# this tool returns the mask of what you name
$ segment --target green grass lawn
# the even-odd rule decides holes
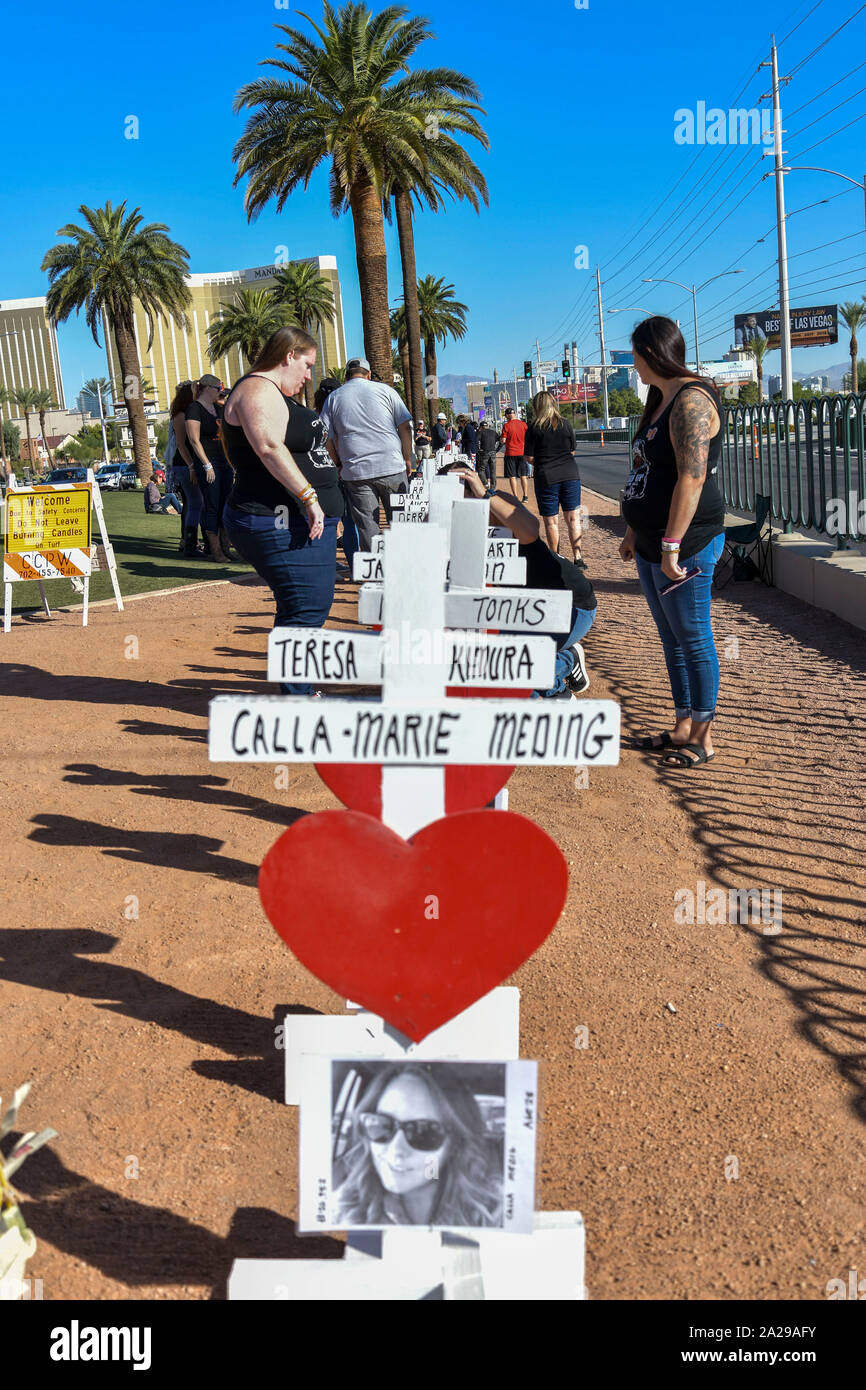
[[[221,566],[209,560],[184,558],[177,549],[180,538],[180,518],[176,516],[149,515],[144,511],[143,494],[137,491],[102,492],[106,527],[116,557],[120,589],[123,596],[192,584],[249,571],[249,567],[239,561]],[[21,612],[42,608],[36,581],[21,581],[13,584],[13,610]],[[81,604],[81,596],[75,593],[68,580],[52,580],[44,584],[51,608]],[[111,580],[106,568],[91,575],[90,602],[113,598]],[[93,520],[93,543],[101,542],[95,514]]]

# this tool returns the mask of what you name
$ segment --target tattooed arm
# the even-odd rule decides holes
[[[671,413],[670,431],[678,468],[678,480],[673,493],[665,535],[682,539],[692,522],[705,481],[710,441],[719,431],[721,424],[717,408],[704,390],[686,388],[678,397]],[[686,571],[678,565],[678,556],[663,553],[662,570],[672,579],[681,577]]]

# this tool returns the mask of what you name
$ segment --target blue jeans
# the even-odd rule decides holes
[[[233,485],[233,472],[226,458],[214,457],[210,462],[214,472],[214,482],[207,483],[204,467],[198,459],[195,460],[195,471],[203,501],[203,514],[200,519],[207,532],[216,533],[225,526],[224,517],[225,505]]]
[[[291,515],[287,526],[277,526],[277,515],[253,515],[236,511],[228,505],[224,514],[224,524],[232,544],[242,556],[270,586],[276,602],[275,627],[287,626],[316,628],[324,626],[333,602],[335,583],[337,517],[325,517],[323,536],[315,540],[310,540],[308,524],[304,518]],[[282,693],[292,695],[309,695],[313,693],[313,685],[305,683],[281,684]]]
[[[715,714],[719,685],[719,664],[711,627],[710,594],[713,575],[724,545],[724,535],[720,534],[696,554],[680,562],[682,568],[701,570],[697,577],[663,598],[658,591],[671,582],[662,572],[661,566],[636,555],[638,576],[662,642],[677,718],[691,718],[698,723],[711,720]]]
[[[344,483],[340,479],[340,488],[344,503],[344,512],[342,520],[343,530],[341,541],[346,560],[351,571],[354,554],[360,549],[357,528],[349,505],[348,494]]]
[[[581,642],[593,625],[596,615],[597,609],[587,610],[572,608],[572,628],[567,636],[556,636],[557,650],[555,666],[555,677],[553,686],[545,692],[533,692],[532,699],[542,696],[549,697],[561,694],[566,690],[566,678],[573,672],[575,663],[574,653],[569,649],[575,643]]]
[[[186,465],[175,464],[172,470],[171,483],[173,491],[181,497],[183,502],[182,521],[182,529],[197,529],[201,516],[203,505],[202,495],[199,487],[190,480],[189,471]]]
[[[534,488],[540,517],[557,517],[561,506],[563,512],[578,511],[581,503],[581,479],[570,479],[544,486],[535,477]]]
[[[152,508],[147,509],[150,514],[162,514],[166,513],[169,507],[173,507],[178,514],[182,514],[182,502],[173,492],[167,492],[162,498],[159,504]]]

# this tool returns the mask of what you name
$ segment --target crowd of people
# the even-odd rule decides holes
[[[167,497],[161,500],[153,479],[144,502],[148,510],[180,510],[184,553],[224,562],[238,556],[248,562],[273,590],[278,626],[321,627],[331,612],[337,576],[349,577],[355,552],[371,550],[383,510],[390,525],[393,495],[406,492],[412,472],[422,460],[450,447],[467,496],[490,499],[491,521],[517,537],[530,588],[568,589],[572,597],[572,627],[557,637],[556,680],[540,698],[570,698],[589,687],[582,641],[596,620],[597,600],[582,557],[581,486],[574,431],[547,390],[534,396],[529,424],[508,407],[501,427],[460,414],[452,426],[441,411],[429,431],[423,420],[415,421],[395,388],[373,379],[369,362],[361,356],[348,361],[344,383],[325,377],[316,388],[313,410],[302,402],[316,363],[317,342],[301,328],[283,327],[272,335],[248,373],[227,392],[213,374],[179,385],[171,407]],[[668,768],[691,769],[715,757],[711,734],[719,687],[719,667],[710,620],[710,584],[723,547],[724,505],[716,479],[721,450],[721,402],[714,385],[686,368],[683,337],[674,321],[654,316],[636,327],[632,340],[636,370],[649,392],[634,442],[631,473],[621,498],[627,530],[619,551],[622,561],[636,563],[637,576],[660,636],[674,704],[673,728],[635,742],[645,752],[659,752]],[[561,512],[573,558],[559,555]],[[286,684],[283,693],[316,696],[312,685]],[[502,450],[506,489],[497,489],[497,454]],[[527,508],[532,480],[538,517]],[[206,551],[198,546],[198,528],[205,533]],[[347,564],[337,561],[338,538]]]

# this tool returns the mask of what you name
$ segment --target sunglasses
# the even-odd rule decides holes
[[[361,1127],[366,1137],[373,1143],[389,1143],[398,1131],[402,1131],[410,1147],[417,1150],[427,1152],[441,1148],[449,1134],[446,1128],[436,1120],[424,1119],[401,1122],[386,1114],[367,1112],[360,1115],[359,1119]]]

